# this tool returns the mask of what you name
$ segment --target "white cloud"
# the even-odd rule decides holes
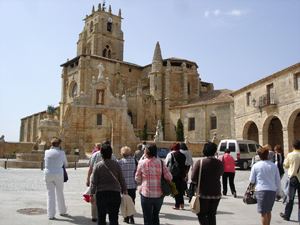
[[[217,9],[215,10],[209,11],[205,11],[204,15],[205,17],[209,17],[210,15],[219,16],[223,15],[232,16],[241,16],[247,14],[248,11],[246,10],[240,10],[236,9],[229,11],[225,12],[221,12],[221,11]]]
[[[206,11],[204,14],[205,17],[208,17],[210,13],[210,11]]]
[[[214,10],[213,14],[216,16],[217,16],[221,13],[220,10]]]
[[[247,14],[247,11],[243,10],[234,9],[234,10],[227,12],[228,15],[235,16],[239,16]]]

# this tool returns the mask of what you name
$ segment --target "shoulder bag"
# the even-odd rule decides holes
[[[165,196],[169,196],[172,192],[172,190],[168,182],[165,178],[163,172],[163,162],[161,161],[162,172],[161,175],[161,187],[162,191]]]
[[[243,198],[243,202],[246,204],[256,204],[257,202],[257,201],[255,197],[255,193],[252,189],[251,191],[251,183],[250,183],[247,188]]]
[[[63,168],[64,182],[67,182],[68,180],[68,175],[64,166],[61,168]]]
[[[105,164],[103,161],[101,161],[103,164],[107,169],[108,171],[109,169],[109,171],[114,178],[119,184],[120,186],[120,183],[111,171]]]
[[[296,175],[290,178],[290,185],[295,186],[297,186],[299,183],[299,181]],[[300,165],[297,171],[297,175],[299,173]]]
[[[200,213],[200,203],[199,194],[200,184],[202,169],[202,159],[200,159],[199,173],[198,182],[197,191],[196,195],[193,196],[190,202],[190,207],[192,212],[196,214]]]
[[[171,154],[171,158],[169,159],[170,161],[168,163],[167,167],[170,172],[171,173],[173,177],[178,175],[180,170],[179,167],[179,165],[177,161],[176,160],[175,155],[174,157],[173,153],[169,153]]]

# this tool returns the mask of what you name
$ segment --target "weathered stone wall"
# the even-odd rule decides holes
[[[256,125],[260,145],[270,144],[272,148],[277,144],[282,145],[285,153],[286,154],[292,150],[291,144],[293,140],[300,139],[299,127],[300,99],[300,90],[297,83],[297,76],[300,76],[300,63],[298,63],[274,74],[249,85],[233,93],[234,97],[235,113],[235,121],[236,139],[248,139],[253,137],[253,132],[256,128],[249,130],[252,127]],[[268,100],[268,97],[262,98],[264,96],[269,96],[268,90],[270,86],[273,86],[273,93],[274,93],[272,101]],[[256,105],[251,104],[254,98],[256,102]],[[264,101],[260,102],[259,98],[264,99]],[[271,123],[273,127],[269,128]],[[251,96],[249,102],[249,95]]]
[[[234,138],[234,132],[233,109],[233,103],[225,103],[221,104],[216,104],[208,105],[193,107],[189,107],[183,108],[177,107],[170,110],[171,121],[170,126],[170,132],[175,136],[175,127],[180,117],[184,126],[184,136],[188,136],[188,141],[192,142],[196,142],[200,141],[203,142],[207,141],[211,141],[214,136],[214,133],[217,133],[217,138],[222,140],[222,137],[227,138]],[[211,129],[211,117],[217,117],[217,129]],[[195,130],[189,130],[189,118],[195,118]]]
[[[0,157],[3,158],[9,157],[10,158],[12,157],[14,150],[15,152],[15,154],[20,153],[30,153],[33,148],[34,143],[30,142],[6,142],[4,143],[0,143]]]

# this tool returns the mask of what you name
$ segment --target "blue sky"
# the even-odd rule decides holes
[[[176,57],[196,62],[198,66],[198,72],[202,81],[213,83],[216,89],[229,89],[234,91],[292,65],[299,62],[300,42],[300,0],[294,0],[195,0],[154,0],[150,1],[142,0],[106,0],[106,6],[111,5],[113,14],[118,14],[120,8],[123,16],[122,29],[124,33],[124,61],[144,66],[151,63],[156,42],[160,42],[163,58]],[[20,119],[45,110],[48,105],[58,106],[61,98],[61,64],[75,57],[79,34],[83,29],[85,16],[91,14],[93,4],[97,8],[102,1],[84,0],[0,0],[0,38],[0,78],[1,82],[0,95],[0,135],[5,135],[6,141],[19,141]]]

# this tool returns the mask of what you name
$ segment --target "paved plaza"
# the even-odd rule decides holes
[[[77,169],[71,168],[67,169],[69,180],[65,185],[64,190],[66,203],[68,211],[68,217],[62,217],[56,214],[56,220],[48,220],[45,213],[46,207],[46,191],[43,179],[44,177],[42,169],[28,169],[0,168],[0,197],[1,201],[0,208],[0,224],[4,225],[37,224],[41,225],[48,224],[97,224],[91,221],[90,205],[84,201],[82,195],[86,188],[85,185],[88,167],[82,167]],[[256,205],[247,205],[243,203],[242,197],[249,182],[248,181],[250,170],[243,170],[237,169],[235,181],[238,197],[234,199],[232,195],[223,196],[218,207],[217,222],[218,225],[257,225],[261,224],[260,215],[256,211]],[[174,201],[173,197],[165,197],[160,216],[161,225],[178,225],[176,224],[192,225],[199,224],[195,214],[190,211],[187,199],[185,197],[185,210],[173,211]],[[271,224],[297,224],[297,200],[292,214],[291,221],[283,221],[279,215],[285,209],[281,199],[279,202],[275,202],[272,213],[272,217]],[[137,192],[136,205],[137,213],[134,215],[136,224],[143,224],[143,217],[140,202],[139,194]],[[18,210],[25,210],[30,211],[33,209],[38,209],[36,215],[27,215],[30,213],[20,214]],[[121,215],[119,217],[119,224],[125,224]],[[198,160],[194,157],[194,161]]]

